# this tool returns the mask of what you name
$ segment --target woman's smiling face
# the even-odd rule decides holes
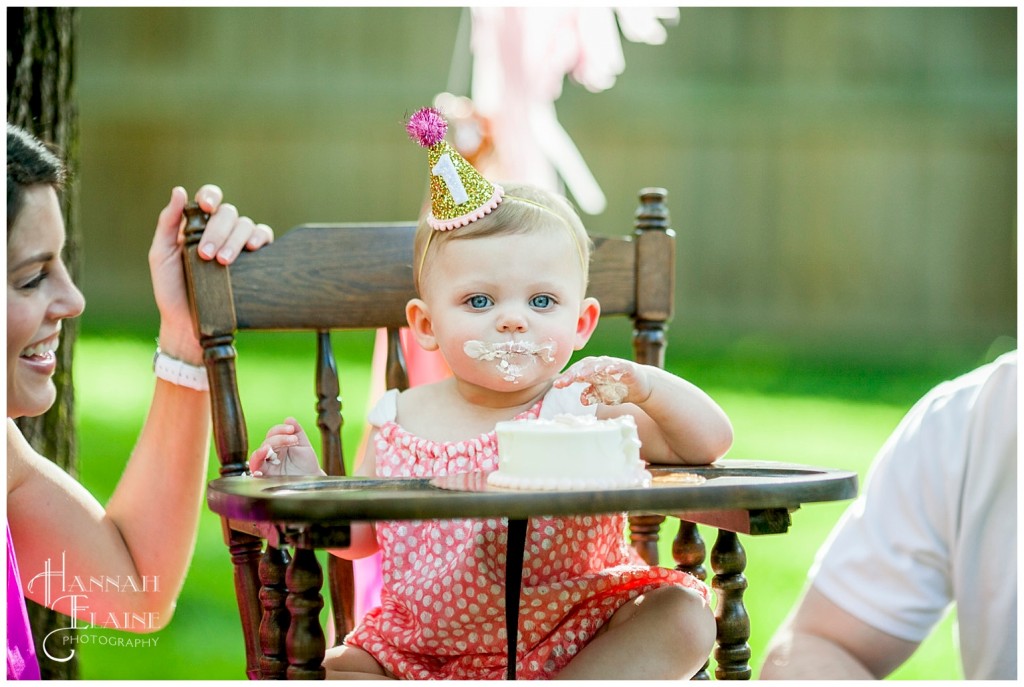
[[[62,319],[79,316],[85,304],[82,294],[72,282],[61,257],[65,239],[64,225],[56,192],[49,184],[37,184],[25,189],[23,206],[12,226],[8,227],[7,250],[7,417],[35,416],[44,413],[54,402],[57,393],[51,379],[56,366],[56,354]]]

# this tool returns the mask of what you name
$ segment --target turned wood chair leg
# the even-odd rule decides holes
[[[261,539],[245,534],[229,530],[227,535],[228,547],[233,566],[234,582],[239,601],[239,608],[246,653],[246,674],[249,679],[260,679],[260,666],[257,658],[259,641],[258,632],[260,613],[257,595],[259,587],[258,572],[258,563],[262,547]]]
[[[320,624],[319,616],[324,604],[320,591],[323,584],[322,570],[313,549],[296,546],[293,558],[287,567],[286,575],[287,597],[286,605],[290,614],[290,623],[286,636],[286,646],[289,665],[286,672],[288,680],[325,679],[325,672],[322,663],[326,647],[326,639]]]
[[[672,545],[672,555],[676,565],[676,569],[686,572],[705,582],[707,576],[704,564],[706,557],[706,545],[695,523],[681,520]]]
[[[706,580],[707,574],[704,565],[706,554],[706,546],[696,524],[681,520],[679,524],[679,528],[672,544],[672,553],[673,559],[676,563],[676,569],[689,573],[702,581]],[[710,680],[708,669],[710,661],[706,661],[702,667],[691,679],[696,680]]]
[[[715,573],[712,586],[718,596],[718,606],[716,610],[716,618],[718,630],[717,647],[714,654],[717,664],[715,674],[717,679],[751,679],[751,670],[749,663],[751,653],[749,645],[750,627],[749,617],[743,603],[743,595],[748,583],[743,573],[746,565],[746,556],[737,534],[724,530],[719,530],[711,555],[711,566]]]
[[[261,679],[284,679],[288,665],[285,641],[290,622],[290,617],[286,606],[287,590],[285,580],[289,559],[287,551],[268,545],[260,561],[259,572],[261,587],[259,596],[263,612],[259,633],[261,653],[260,657]]]
[[[632,545],[646,563],[651,566],[657,566],[659,562],[658,544],[660,527],[666,518],[662,515],[649,514],[629,515],[630,540]]]

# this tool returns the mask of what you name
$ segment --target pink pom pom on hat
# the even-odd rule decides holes
[[[434,108],[426,107],[414,112],[405,126],[411,139],[428,149],[428,160],[430,172],[431,210],[427,219],[432,228],[443,231],[458,228],[483,217],[497,207],[502,199],[503,189],[487,180],[450,145],[444,140],[448,125],[442,114]]]
[[[406,129],[410,137],[422,146],[429,148],[441,142],[447,133],[448,125],[442,114],[433,107],[424,107],[413,114],[409,119],[406,125]]]

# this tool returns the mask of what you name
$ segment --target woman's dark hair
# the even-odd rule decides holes
[[[35,184],[42,183],[51,185],[57,190],[61,189],[65,180],[66,172],[64,165],[54,152],[41,141],[21,128],[7,123],[7,224],[8,230],[12,226],[22,207],[25,189]]]

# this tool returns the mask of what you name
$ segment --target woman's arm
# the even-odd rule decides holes
[[[8,515],[27,597],[92,623],[148,632],[164,626],[170,619],[192,556],[206,475],[210,436],[209,393],[182,387],[157,378],[149,412],[125,470],[105,509],[76,481],[32,449],[12,421],[8,420]],[[168,354],[192,364],[201,364],[201,348],[192,330],[182,268],[182,211],[188,196],[177,187],[160,215],[149,256],[155,298],[161,315],[160,346]],[[213,215],[200,243],[207,257],[228,264],[245,248],[255,249],[273,239],[271,229],[240,216],[232,206],[221,204],[222,194],[216,186],[204,186],[196,195],[201,207]],[[61,566],[65,593],[46,595],[46,583],[32,579],[47,567]],[[139,618],[125,624],[125,613],[138,614]]]
[[[8,471],[8,516],[26,597],[96,625],[114,625],[121,629],[143,632],[159,629],[168,623],[191,559],[206,474],[209,429],[207,393],[178,387],[158,379],[154,401],[135,451],[106,509],[86,489],[57,466],[33,450],[10,418],[7,427]],[[32,580],[46,570],[59,570],[61,576]],[[158,444],[167,447],[162,452],[146,450]],[[125,623],[126,612],[138,616]]]

